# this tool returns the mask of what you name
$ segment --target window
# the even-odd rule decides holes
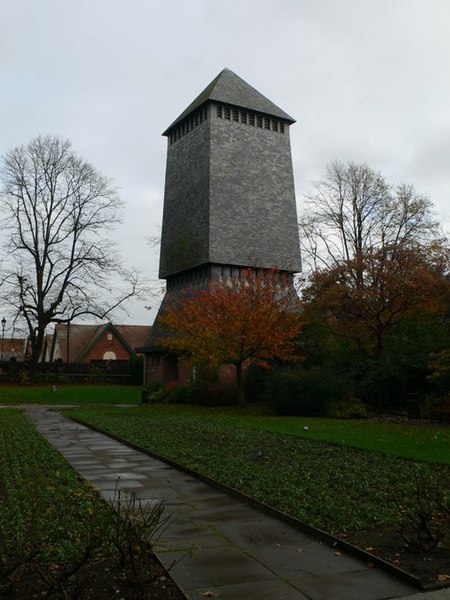
[[[233,121],[238,121],[239,119],[239,114],[238,110],[234,109],[233,109],[232,113],[233,117]]]
[[[262,128],[262,117],[260,116],[258,116],[256,117],[257,127]]]
[[[280,132],[283,133],[285,132],[284,125],[284,123],[280,122]]]
[[[108,332],[107,335],[107,339],[108,341],[112,341],[113,337],[112,333],[110,332]]]
[[[247,124],[247,114],[248,113],[240,111],[242,112],[240,113],[241,119],[241,123]]]
[[[230,108],[226,107],[224,109],[224,115],[225,119],[230,120]]]
[[[272,128],[274,131],[278,131],[278,122],[276,120],[272,120]]]
[[[264,120],[265,128],[266,129],[270,130],[270,120],[269,118],[265,118]]]
[[[253,114],[249,114],[249,124],[250,126],[254,126],[255,124],[255,115]]]
[[[217,117],[222,118],[222,108],[221,106],[217,106]]]

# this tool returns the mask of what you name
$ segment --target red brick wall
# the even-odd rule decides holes
[[[181,385],[191,383],[191,369],[186,360],[180,359],[176,368],[174,363],[174,359],[162,353],[155,353],[153,354],[147,354],[145,358],[145,379],[146,383],[157,382],[167,383],[176,381]],[[222,365],[219,369],[219,385],[224,388],[232,390],[236,389],[236,367],[233,365]],[[243,364],[243,376],[246,376],[248,369],[248,364]]]
[[[83,363],[89,363],[93,360],[103,360],[104,354],[107,352],[114,352],[116,356],[115,360],[129,360],[131,355],[129,351],[117,337],[114,332],[104,332],[99,340],[83,360]],[[108,333],[113,337],[110,341],[108,338]]]

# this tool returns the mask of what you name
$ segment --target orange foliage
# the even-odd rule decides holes
[[[390,251],[381,251],[345,262],[331,269],[316,272],[309,287],[305,292],[307,312],[312,309],[325,311],[335,328],[372,354],[379,356],[382,350],[385,335],[398,323],[406,318],[415,318],[418,314],[438,315],[446,311],[449,287],[447,255],[438,248],[434,253],[432,246],[426,249],[407,247],[398,247]]]
[[[299,309],[299,300],[290,280],[276,269],[258,272],[249,268],[238,278],[214,281],[205,289],[191,288],[171,301],[159,321],[166,334],[161,342],[171,350],[188,353],[193,363],[206,363],[215,367],[225,364],[233,364],[240,368],[244,361],[249,360],[263,367],[268,367],[273,360],[294,360],[298,358],[297,345],[302,325]]]

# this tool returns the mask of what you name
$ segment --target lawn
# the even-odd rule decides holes
[[[57,405],[65,404],[138,404],[141,400],[141,386],[101,385],[59,385],[54,389],[52,383],[32,386],[20,385],[0,385],[0,404],[28,404],[32,403]]]
[[[226,411],[218,412],[206,417],[216,419],[238,426],[244,425],[258,431],[267,431],[304,438],[309,440],[330,442],[383,453],[399,457],[423,461],[437,462],[450,465],[450,428],[446,426],[427,426],[422,427],[370,420],[341,420],[322,418],[298,417],[273,417],[265,415],[250,415],[243,417]]]
[[[417,496],[416,481],[422,482],[430,492],[437,489],[450,489],[450,466],[402,459],[388,454],[352,448],[351,424],[333,421],[293,419],[295,424],[290,425],[290,419],[279,419],[256,416],[237,417],[233,410],[200,409],[187,407],[152,406],[126,409],[90,409],[70,411],[69,414],[209,476],[317,527],[334,532],[398,524],[402,505],[406,505]],[[315,439],[304,439],[317,427],[323,423],[322,439],[328,434],[339,442],[338,446]],[[379,423],[379,435],[393,444],[398,431]],[[404,426],[405,442],[401,445],[404,453],[409,439],[412,454],[417,453],[414,435]],[[371,433],[365,437],[377,446],[376,424],[366,423]],[[441,438],[434,439],[436,432],[431,431],[427,434],[437,444]],[[309,431],[303,431],[303,423],[308,423]],[[356,440],[365,438],[359,431]],[[353,427],[364,427],[358,421]]]
[[[133,415],[147,415],[173,417],[177,419],[196,418],[224,426],[231,426],[239,429],[243,428],[261,432],[271,432],[312,441],[321,441],[379,452],[394,456],[421,461],[435,462],[450,465],[450,428],[445,426],[421,427],[368,420],[343,420],[303,417],[277,417],[266,414],[266,410],[261,406],[210,408],[186,406],[159,405],[148,407],[138,407],[133,411]]]

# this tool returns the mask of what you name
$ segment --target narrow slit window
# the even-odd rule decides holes
[[[285,133],[285,130],[284,123],[280,122],[280,131],[281,133]]]
[[[266,129],[270,130],[270,120],[269,118],[265,118],[264,120],[265,128]]]
[[[261,116],[257,116],[256,119],[257,127],[262,128],[263,125],[262,118]]]
[[[272,128],[274,131],[278,131],[278,122],[276,120],[272,120]]]
[[[230,108],[226,107],[225,107],[224,111],[224,115],[225,119],[230,120]]]
[[[222,108],[221,106],[217,106],[217,117],[222,118]]]
[[[239,114],[238,110],[234,109],[233,109],[232,113],[233,117],[233,121],[238,121],[239,119]]]
[[[247,114],[246,112],[242,112],[240,113],[241,119],[241,123],[247,124]]]
[[[255,124],[255,115],[253,114],[249,114],[249,124],[250,126],[254,126]]]

